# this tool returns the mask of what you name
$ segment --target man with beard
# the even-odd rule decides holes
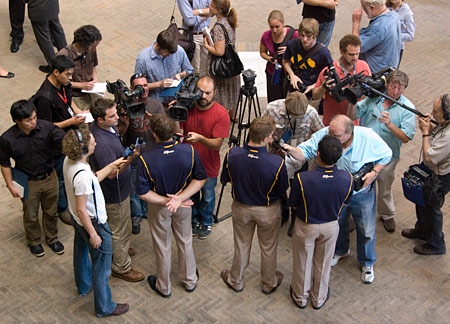
[[[194,204],[192,211],[192,218],[193,236],[198,235],[199,239],[206,239],[211,232],[215,202],[215,188],[220,167],[220,157],[219,152],[224,140],[229,135],[230,121],[226,109],[213,100],[216,93],[214,80],[210,77],[206,76],[199,79],[197,83],[197,88],[203,92],[202,96],[196,103],[193,109],[189,111],[187,121],[180,124],[184,134],[189,136],[185,141],[193,145],[199,154],[206,171],[208,177],[206,182],[202,189],[192,197]]]

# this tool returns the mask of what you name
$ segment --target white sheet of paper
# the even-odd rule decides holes
[[[94,83],[93,89],[91,90],[82,90],[83,93],[94,93],[98,94],[102,96],[104,96],[104,95],[106,91],[106,83]]]
[[[92,114],[89,112],[84,112],[86,113],[77,114],[77,116],[85,116],[85,120],[84,123],[89,123],[94,122],[94,120]]]
[[[24,187],[15,181],[14,180],[12,181],[14,186],[19,192],[22,198],[24,195]]]
[[[180,84],[181,80],[178,80],[174,79],[170,87],[176,87]]]

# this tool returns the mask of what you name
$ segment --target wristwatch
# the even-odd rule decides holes
[[[198,11],[200,16],[203,15],[204,11],[203,13],[203,9],[199,9]]]

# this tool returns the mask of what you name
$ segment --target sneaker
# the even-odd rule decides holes
[[[64,245],[59,241],[56,242],[51,244],[48,244],[49,246],[53,251],[54,252],[59,255],[63,254],[65,250],[64,249]]]
[[[339,261],[341,259],[348,257],[350,254],[350,249],[343,255],[336,255],[336,254],[334,255],[331,263],[331,267],[335,266]]]
[[[394,219],[395,218],[391,218],[384,220],[383,218],[383,223],[384,227],[387,232],[392,233],[395,231],[396,225]]]
[[[133,216],[135,217],[132,217],[132,234],[139,234],[140,232],[140,220],[137,216]]]
[[[45,253],[43,248],[41,244],[37,244],[39,245],[29,245],[30,251],[33,255],[37,257],[41,257],[44,256]]]
[[[202,240],[206,239],[210,234],[211,232],[212,226],[210,225],[202,225],[201,228],[198,233],[198,238]]]
[[[198,223],[193,223],[192,226],[192,236],[195,237],[198,233],[200,228],[200,224]]]
[[[374,280],[374,273],[373,266],[362,266],[361,279],[364,284],[371,284]]]

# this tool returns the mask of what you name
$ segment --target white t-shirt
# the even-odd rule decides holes
[[[107,217],[104,197],[98,180],[91,170],[90,165],[79,161],[74,161],[66,157],[64,161],[63,170],[64,179],[68,202],[68,207],[71,214],[79,225],[83,226],[76,212],[76,200],[75,196],[88,195],[88,198],[86,206],[87,212],[91,218],[98,217],[98,223],[103,224],[107,222]],[[94,201],[94,197],[93,195],[95,189],[95,194],[97,209],[97,213],[96,211]],[[74,179],[74,175],[80,170],[85,170],[79,172]],[[94,191],[92,185],[92,184],[94,184]]]

